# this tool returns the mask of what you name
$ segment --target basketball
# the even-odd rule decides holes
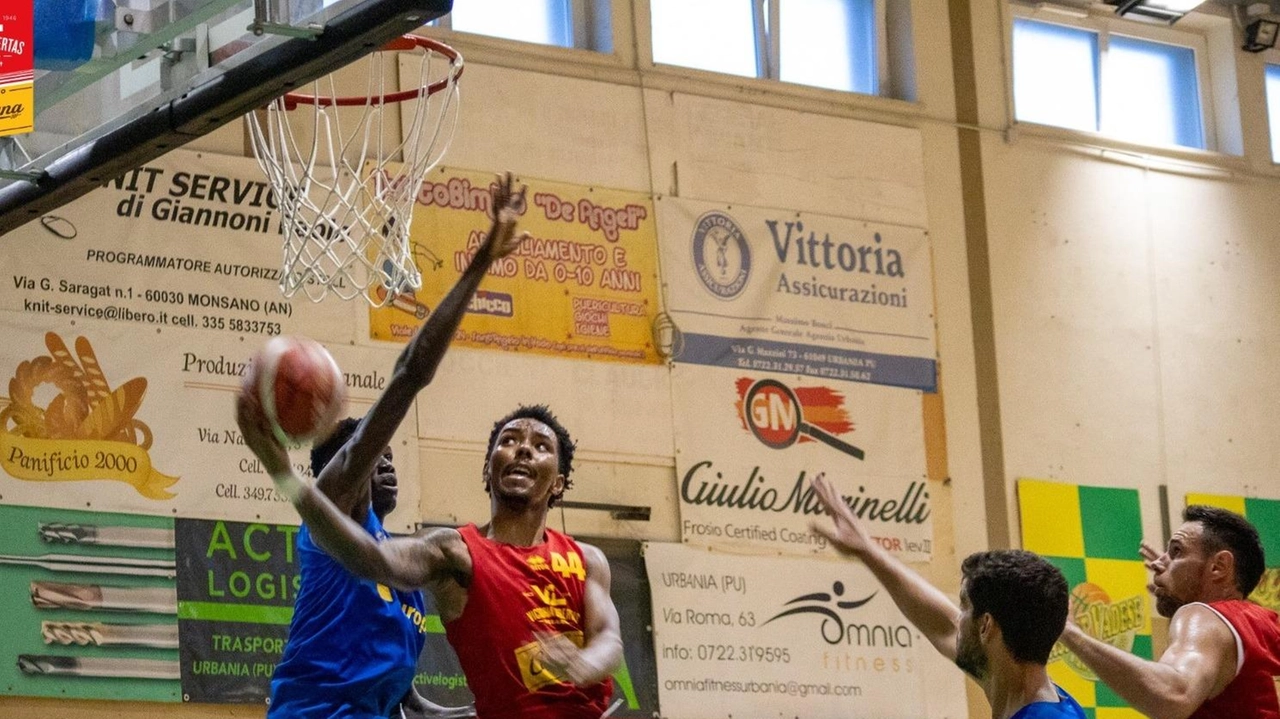
[[[323,346],[309,338],[297,336],[280,336],[269,340],[255,356],[244,374],[241,392],[261,414],[277,438],[287,446],[299,446],[326,436],[345,410],[346,386],[338,365]]]

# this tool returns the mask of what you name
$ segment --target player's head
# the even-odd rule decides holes
[[[1240,597],[1247,597],[1258,584],[1265,569],[1265,555],[1258,532],[1244,517],[1224,509],[1202,505],[1190,505],[1183,512],[1184,522],[1172,535],[1165,553],[1153,562],[1153,583],[1158,613],[1168,618],[1186,603],[1227,598],[1238,592]]]
[[[487,457],[483,469],[483,480],[486,491],[501,501],[522,505],[537,502],[551,508],[572,485],[571,475],[575,444],[568,432],[546,405],[523,405],[494,423],[489,439]]]
[[[383,452],[370,477],[371,500],[374,513],[381,520],[396,508],[398,494],[398,482],[392,459],[392,451],[388,446]],[[338,422],[332,433],[322,441],[313,446],[310,455],[312,475],[317,477],[342,447],[349,442],[360,422],[358,418],[347,418]]]
[[[989,658],[988,647],[998,632],[1009,655],[1014,661],[1046,665],[1053,646],[1064,629],[1068,611],[1068,586],[1062,572],[1040,556],[1023,550],[996,550],[972,554],[962,563],[961,616],[956,662],[962,669],[976,677],[984,678],[988,670]]]

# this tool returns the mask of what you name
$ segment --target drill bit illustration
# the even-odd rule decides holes
[[[178,648],[178,627],[174,624],[124,624],[93,622],[46,622],[41,623],[42,636],[45,644],[109,646],[131,646],[174,649]]]
[[[130,612],[144,612],[177,615],[177,590],[171,587],[143,588],[107,586],[90,584],[76,584],[42,581],[35,581],[30,583],[30,592],[33,605],[39,609],[108,610]]]
[[[96,658],[50,655],[21,654],[17,659],[18,668],[26,675],[94,677],[175,680],[181,678],[178,661],[119,658]]]
[[[83,555],[46,554],[36,556],[0,555],[0,564],[34,566],[56,572],[66,572],[160,577],[173,578],[176,574],[174,560],[140,559],[121,557],[103,557]]]
[[[165,549],[173,549],[175,545],[174,529],[109,526],[75,523],[40,523],[38,532],[42,541],[53,544],[57,543]]]

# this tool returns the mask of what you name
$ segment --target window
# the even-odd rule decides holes
[[[1095,132],[1099,125],[1097,96],[1098,64],[1098,36],[1093,32],[1051,24],[1018,19],[1015,23],[1013,38],[1015,107],[1017,120]]]
[[[756,22],[751,2],[742,0],[701,0],[695,3],[684,0],[650,0],[653,35],[653,56],[655,62],[755,78],[758,74]]]
[[[610,0],[468,0],[454,3],[452,12],[430,24],[457,31],[544,45],[571,48],[583,48],[606,52],[612,52],[612,34],[609,14]]]
[[[1265,71],[1266,92],[1270,125],[1270,133],[1273,162],[1280,163],[1280,65],[1267,64]]]
[[[456,3],[450,14],[451,26],[453,30],[534,43],[566,47],[573,47],[569,3],[562,0],[471,0]]]
[[[1198,80],[1196,51],[1190,47],[1125,36],[1094,29],[1070,27],[1023,18],[1015,18],[1013,32],[1015,117],[1023,121],[1096,132],[1143,144],[1172,145],[1204,149],[1206,144]]]
[[[784,0],[779,3],[780,80],[832,89],[875,94],[877,87],[875,6],[873,0]]]
[[[1102,132],[1127,140],[1152,144],[1167,144],[1203,148],[1204,144],[1194,51],[1188,48],[1117,36],[1113,36],[1109,42],[1107,74],[1103,95]]]
[[[799,84],[869,94],[879,92],[879,50],[876,0],[650,0],[654,62],[736,75],[774,79]]]

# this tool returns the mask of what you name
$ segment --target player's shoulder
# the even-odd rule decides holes
[[[608,561],[607,557],[603,551],[595,545],[577,540],[574,540],[582,554],[584,563],[588,572],[597,571],[608,571]]]
[[[1236,630],[1228,618],[1208,604],[1193,601],[1179,608],[1170,619],[1170,636],[1171,644],[1180,644],[1191,650],[1203,653],[1234,653],[1236,649]]]
[[[450,527],[425,527],[418,531],[415,536],[428,544],[442,548],[456,545],[465,544],[461,535],[458,529]]]

